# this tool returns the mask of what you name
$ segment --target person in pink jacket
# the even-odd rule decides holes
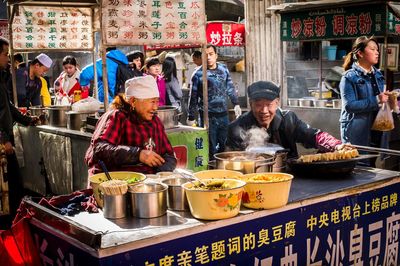
[[[146,73],[149,75],[153,76],[156,80],[157,83],[160,96],[159,99],[159,106],[163,106],[166,105],[166,86],[164,78],[161,74],[162,72],[162,66],[158,58],[156,57],[151,57],[153,58],[148,58],[146,61]]]

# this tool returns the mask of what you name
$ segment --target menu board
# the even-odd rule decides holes
[[[12,30],[13,46],[14,50],[55,49],[61,49],[86,50],[93,49],[93,45],[92,12],[92,8],[55,7],[19,6],[19,11],[14,17],[12,25]]]
[[[164,45],[187,44],[202,44],[206,42],[205,27],[206,23],[205,12],[205,0],[102,0],[102,18],[103,40],[106,45],[155,45],[159,44]]]
[[[212,22],[207,24],[206,33],[207,38],[207,42],[212,44],[216,46],[245,46],[245,28],[244,24],[237,23],[233,23],[225,22],[227,23],[216,22]]]

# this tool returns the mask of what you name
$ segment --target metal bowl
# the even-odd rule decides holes
[[[314,105],[314,98],[302,98],[300,99],[299,100],[299,106],[302,107],[313,107]]]
[[[291,106],[299,106],[299,99],[295,98],[289,98],[288,101],[288,105]]]
[[[333,101],[332,99],[333,108],[340,109],[341,109],[341,99],[334,99]]]
[[[157,115],[163,124],[165,129],[173,128],[177,126],[178,126],[178,116],[179,116],[178,112],[178,108],[174,106],[160,106],[157,111]]]
[[[316,107],[325,108],[327,103],[329,102],[326,100],[314,100],[314,107]]]

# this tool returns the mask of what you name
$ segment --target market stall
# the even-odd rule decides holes
[[[331,132],[334,136],[339,137],[340,94],[338,87],[341,75],[344,71],[341,67],[344,61],[343,57],[351,50],[352,42],[359,36],[374,36],[381,45],[381,58],[379,67],[383,70],[387,81],[387,86],[389,90],[397,88],[398,54],[393,47],[397,47],[399,41],[398,37],[399,31],[398,22],[398,3],[387,1],[355,1],[341,0],[337,1],[326,0],[303,3],[288,3],[270,7],[269,10],[279,12],[281,16],[281,38],[283,49],[283,75],[280,80],[283,85],[282,105],[294,111],[304,120],[314,126],[326,131]],[[323,121],[319,117],[324,117]]]
[[[32,235],[43,263],[54,264],[113,265],[117,264],[152,265],[335,265],[365,264],[384,265],[398,265],[398,235],[400,220],[398,196],[400,189],[400,180],[398,172],[368,168],[357,168],[349,175],[340,175],[329,178],[318,176],[295,177],[292,184],[288,205],[280,208],[259,211],[242,208],[238,216],[224,220],[208,221],[194,219],[189,212],[168,211],[166,215],[157,218],[145,219],[130,217],[118,219],[105,219],[101,212],[96,214],[83,212],[71,217],[60,215],[38,204],[36,200],[25,199],[25,203],[33,218],[30,222]]]

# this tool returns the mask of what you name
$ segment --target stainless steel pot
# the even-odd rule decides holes
[[[333,101],[332,99],[333,108],[340,109],[341,107],[341,99],[334,99]]]
[[[299,100],[299,106],[302,107],[313,107],[314,105],[314,98],[302,98],[300,99]]]
[[[161,216],[165,214],[167,210],[167,192],[168,186],[161,183],[151,182],[147,183],[143,183],[133,186],[129,186],[128,192],[130,196],[131,200],[132,215],[136,217],[143,218],[150,218],[157,217]]]
[[[66,127],[67,125],[67,119],[66,112],[71,110],[71,107],[69,106],[49,106],[51,107],[46,107],[47,112],[48,110],[49,120],[49,124],[50,126],[59,127]]]
[[[329,102],[326,100],[314,100],[314,107],[320,107],[325,108],[327,103]]]
[[[84,112],[68,111],[67,113],[66,111],[67,121],[67,128],[73,130],[79,130],[83,127],[85,126],[85,122],[87,117],[94,114],[93,112]]]
[[[274,156],[266,154],[260,153],[249,152],[241,151],[234,151],[230,152],[224,152],[215,154],[214,156],[216,160],[216,169],[222,169],[239,171],[245,174],[252,173],[268,172],[272,172],[274,163]]]
[[[289,98],[288,101],[288,105],[291,106],[299,106],[299,99],[295,98]]]
[[[252,147],[247,149],[246,151],[251,152],[262,153],[274,156],[274,159],[273,172],[285,172],[286,170],[286,164],[288,149],[286,149],[279,145],[270,143],[266,146]]]
[[[166,129],[173,128],[177,126],[178,124],[178,116],[179,116],[178,112],[178,108],[174,106],[160,106],[157,111],[157,115],[162,122],[165,128]]]
[[[170,177],[161,180],[162,183],[168,185],[167,196],[167,205],[168,209],[182,211],[189,210],[189,207],[185,192],[185,191],[181,185],[190,181],[186,178],[182,177]]]
[[[29,106],[29,111],[32,116],[38,116],[38,117],[43,114],[46,110],[45,107],[37,106],[31,106],[30,108]]]

